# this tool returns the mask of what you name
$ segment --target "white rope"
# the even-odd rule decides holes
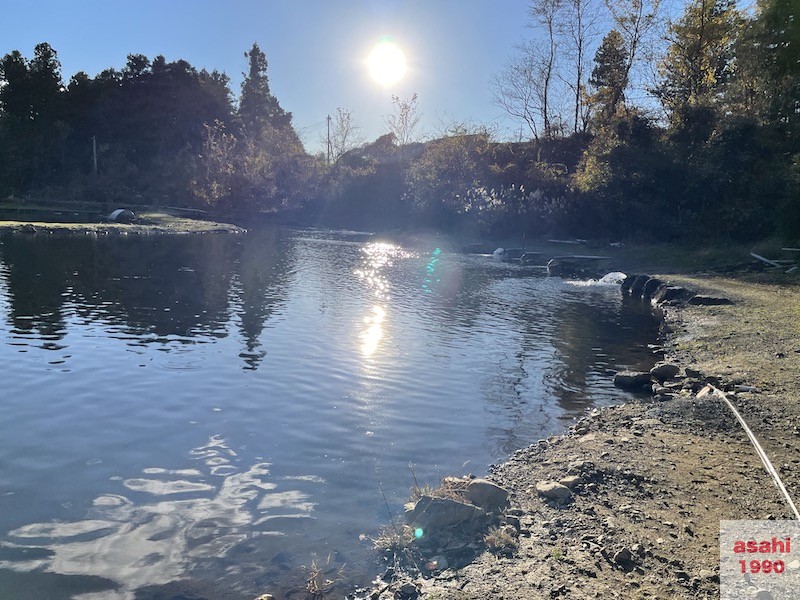
[[[776,485],[794,514],[796,519],[800,522],[800,513],[797,508],[785,487],[778,473],[752,431],[736,408],[722,391],[711,385],[707,385],[704,389],[699,392],[697,396],[699,398],[707,394],[711,394],[723,400],[733,413],[745,431],[756,451],[762,463],[769,474],[773,479]]]

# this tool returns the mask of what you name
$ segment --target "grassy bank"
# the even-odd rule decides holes
[[[235,225],[206,220],[197,219],[179,215],[169,211],[149,210],[137,214],[134,222],[127,224],[102,221],[68,222],[60,222],[54,218],[62,215],[54,215],[51,209],[45,207],[30,215],[29,220],[8,219],[0,221],[0,231],[9,231],[23,233],[71,234],[122,235],[218,233],[240,233],[246,231]]]

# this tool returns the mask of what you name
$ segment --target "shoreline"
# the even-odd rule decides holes
[[[389,598],[393,588],[413,581],[420,598],[484,599],[488,598],[719,598],[719,520],[792,518],[792,513],[768,475],[742,429],[723,402],[709,395],[698,398],[694,392],[707,380],[719,386],[746,386],[731,396],[779,471],[791,495],[800,485],[800,407],[790,396],[800,387],[800,289],[760,281],[756,278],[703,277],[669,274],[659,278],[707,294],[732,298],[733,306],[666,306],[663,312],[665,362],[691,368],[696,384],[667,401],[648,399],[592,411],[564,433],[520,450],[502,464],[490,467],[487,478],[509,490],[518,547],[510,557],[484,550],[463,569],[446,569],[424,578],[403,576],[367,597]],[[564,504],[542,497],[535,484],[571,478],[576,482]]]

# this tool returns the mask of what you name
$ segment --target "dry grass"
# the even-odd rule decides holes
[[[307,598],[314,600],[318,600],[324,598],[331,590],[336,583],[343,578],[344,564],[336,570],[331,563],[331,555],[329,554],[324,564],[318,564],[316,558],[313,559],[310,567],[304,567],[308,573],[306,581]]]
[[[507,526],[500,527],[492,527],[484,537],[484,541],[488,549],[492,552],[499,555],[511,555],[519,548],[519,540],[509,530]]]
[[[394,523],[381,527],[377,537],[372,539],[375,548],[382,552],[391,553],[397,555],[407,551],[415,539],[413,528],[407,525],[399,525]]]

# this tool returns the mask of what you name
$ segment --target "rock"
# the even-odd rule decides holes
[[[668,364],[661,364],[653,367],[650,371],[650,375],[660,382],[663,382],[676,376],[680,373],[680,367],[676,365],[667,363]]]
[[[634,281],[638,276],[638,274],[630,274],[625,277],[621,284],[621,292],[625,293],[629,292],[630,288]]]
[[[560,503],[568,501],[572,496],[570,489],[561,483],[554,481],[538,481],[535,486],[537,494],[547,499],[554,500]]]
[[[741,385],[736,385],[733,390],[738,393],[759,393],[762,391],[758,388],[753,386]]]
[[[125,209],[115,209],[108,217],[108,221],[116,223],[120,223],[127,224],[132,223],[135,217],[134,213],[132,211]]]
[[[707,569],[703,569],[697,574],[702,580],[707,581],[713,583],[719,583],[719,575],[712,571]]]
[[[617,373],[614,377],[614,385],[622,389],[639,391],[645,386],[649,386],[651,382],[651,376],[649,372],[623,371]]]
[[[506,515],[505,518],[506,523],[514,528],[518,532],[520,532],[522,528],[520,518],[516,516],[510,515]]]
[[[489,512],[504,508],[508,505],[508,500],[509,492],[496,484],[485,479],[476,479],[471,481],[464,492],[464,496],[473,504]]]
[[[774,596],[767,590],[763,589],[759,589],[754,593],[753,597],[757,600],[773,600]]]
[[[632,561],[632,555],[630,550],[625,547],[616,552],[613,557],[614,562],[619,565],[626,565]]]
[[[640,275],[632,282],[630,289],[630,294],[635,297],[641,297],[643,289],[646,283],[651,279],[649,275]]]
[[[263,594],[259,596],[254,600],[275,600],[275,597],[271,594]]]
[[[581,473],[585,471],[593,469],[594,465],[590,462],[583,460],[576,460],[569,463],[568,468],[568,473]]]
[[[397,591],[398,597],[403,600],[411,600],[417,598],[419,595],[419,590],[415,584],[411,582],[406,582],[401,585]]]
[[[575,475],[569,475],[559,480],[559,483],[572,490],[577,486],[584,482],[583,481],[582,477]]]
[[[27,223],[20,226],[19,230],[24,233],[36,233],[37,231],[35,226],[31,223]]]
[[[693,305],[702,305],[706,306],[717,305],[732,305],[733,303],[730,299],[722,297],[716,297],[701,295],[694,295],[688,300],[688,304]]]
[[[448,568],[449,564],[446,558],[442,555],[438,555],[433,557],[429,563],[433,567],[428,570],[444,570]]]
[[[680,286],[662,286],[654,292],[651,298],[652,302],[658,304],[662,303],[680,301],[690,296],[692,294],[687,290]]]
[[[701,371],[688,367],[685,368],[685,373],[687,377],[701,379],[703,378],[703,375]]]
[[[486,518],[486,512],[479,507],[447,498],[439,498],[423,495],[414,505],[411,509],[406,511],[405,516],[408,523],[413,526],[424,529],[439,529],[472,520]]]
[[[653,295],[664,283],[663,281],[657,278],[652,278],[647,281],[642,289],[642,297],[646,299],[651,299]]]

